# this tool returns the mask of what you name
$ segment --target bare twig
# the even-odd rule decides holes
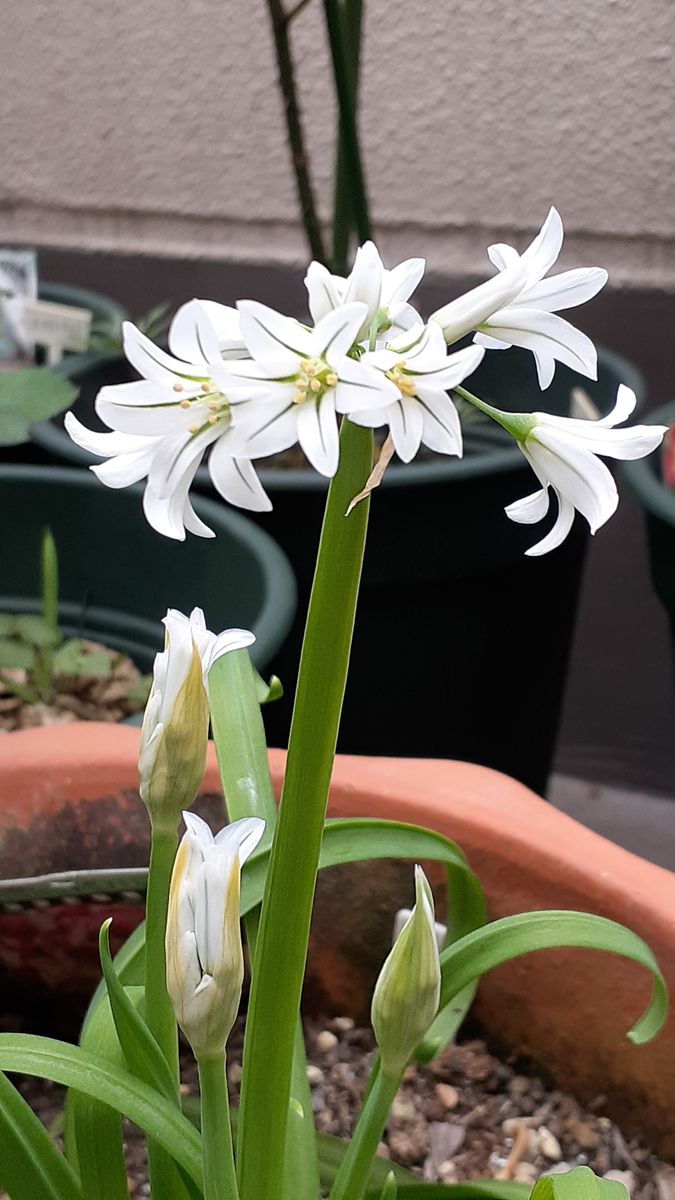
[[[289,20],[307,0],[302,0],[290,14],[286,12],[280,0],[267,0],[271,21],[279,72],[279,82],[284,102],[288,138],[303,223],[312,256],[322,262],[326,261],[322,235],[311,182],[289,39]]]

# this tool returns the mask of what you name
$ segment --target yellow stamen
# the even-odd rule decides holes
[[[203,382],[202,387],[202,389],[203,393],[207,393],[211,391],[211,384],[207,382]]]
[[[188,427],[188,431],[192,434],[195,434],[199,432],[200,427],[199,424],[192,424]]]
[[[180,400],[179,404],[180,408],[186,410],[190,409],[192,403],[187,398]]]
[[[311,381],[309,386],[314,393],[317,393],[321,391],[321,382],[315,378],[311,380]]]
[[[326,377],[326,385],[330,387],[335,387],[338,382],[338,377],[334,372],[330,372]]]
[[[175,383],[173,387],[174,392],[179,393],[183,391],[184,389],[183,385],[179,383]]]
[[[217,424],[219,419],[217,415],[213,415],[209,416],[208,421],[209,424],[213,425]]]
[[[295,393],[293,399],[293,403],[303,403],[307,398],[306,392],[298,388]]]
[[[313,376],[316,372],[316,368],[312,360],[308,359],[304,359],[300,361],[300,368],[309,376]]]
[[[208,406],[209,410],[213,412],[219,408],[219,401],[215,400],[210,400]]]

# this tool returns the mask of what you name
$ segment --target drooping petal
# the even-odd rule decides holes
[[[496,243],[489,246],[487,250],[488,257],[495,267],[501,271],[514,264],[520,257],[516,249],[510,245],[505,243]]]
[[[610,471],[598,458],[581,444],[577,438],[557,429],[538,425],[527,438],[523,448],[527,458],[536,462],[544,477],[577,509],[586,517],[593,533],[612,516],[618,504],[618,493]]]
[[[152,459],[155,447],[153,446],[140,451],[115,455],[102,464],[94,465],[90,468],[100,481],[112,489],[120,489],[136,484],[147,476],[151,467]],[[157,440],[152,438],[153,444]]]
[[[115,431],[111,432],[101,432],[88,429],[70,411],[65,414],[64,421],[64,427],[73,441],[82,448],[97,456],[106,458],[145,450],[148,446],[149,440],[147,436],[127,434]]]
[[[472,345],[446,357],[445,361],[437,361],[437,367],[425,369],[419,364],[415,364],[414,378],[430,384],[438,390],[447,391],[458,385],[476,369],[484,356],[485,351],[482,346]]]
[[[233,457],[224,437],[212,449],[209,461],[209,472],[215,487],[227,502],[252,511],[271,511],[272,504],[264,490],[250,460],[246,458]]]
[[[211,635],[212,639],[208,648],[202,655],[204,671],[206,676],[215,662],[225,654],[238,649],[246,648],[254,643],[256,639],[254,634],[250,631],[235,628],[224,631],[217,635]],[[219,835],[214,839],[218,841]]]
[[[401,460],[406,463],[412,460],[418,451],[421,443],[423,428],[423,414],[421,408],[414,398],[406,398],[400,397],[399,401],[387,409],[389,427],[396,452]]]
[[[337,423],[333,400],[330,394],[325,394],[318,404],[310,400],[298,406],[297,429],[298,439],[305,454],[316,470],[325,476],[332,477],[337,469],[339,458],[339,441]]]
[[[592,379],[597,378],[597,355],[594,345],[588,337],[562,318],[552,313],[531,308],[509,307],[498,312],[485,321],[483,328],[485,332],[513,345],[541,353],[543,362],[550,356]]]
[[[614,406],[612,410],[597,422],[598,425],[613,426],[620,424],[627,419],[631,415],[635,408],[637,403],[637,398],[633,390],[624,384],[620,384],[617,390],[617,394]]]
[[[197,536],[208,538],[213,538],[215,534],[206,523],[199,518],[192,505],[188,495],[186,497],[183,508],[183,513],[182,517],[184,526],[187,531]]]
[[[546,278],[530,287],[526,287],[518,298],[518,305],[537,308],[552,312],[566,309],[577,306],[595,296],[608,280],[608,272],[600,268],[578,268]]]
[[[436,452],[461,456],[463,451],[461,424],[456,408],[444,391],[439,391],[425,384],[417,382],[417,395],[423,418],[422,440],[427,447]]]
[[[247,817],[231,823],[218,832],[214,840],[215,844],[238,853],[240,866],[243,866],[254,851],[259,843],[265,831],[265,823],[262,819],[254,817]],[[231,633],[240,633],[243,631],[227,631]]]
[[[348,419],[353,423],[365,428],[378,428],[388,424],[389,418],[389,412],[392,405],[370,410],[366,409],[357,411],[350,412]]]
[[[567,537],[572,527],[575,513],[575,508],[561,493],[556,490],[556,495],[558,503],[558,514],[554,525],[548,534],[540,541],[525,551],[526,556],[534,557],[543,555],[558,547]]]
[[[274,360],[284,365],[284,373],[294,373],[297,369],[298,359],[313,354],[312,332],[295,320],[284,316],[268,306],[255,301],[240,301],[238,307],[240,315],[242,336],[253,360]]]
[[[550,505],[549,487],[547,486],[506,506],[505,511],[507,516],[516,523],[529,524],[538,523],[547,515]]]

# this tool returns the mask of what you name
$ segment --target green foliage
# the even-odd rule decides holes
[[[121,323],[103,322],[92,326],[89,342],[89,350],[101,354],[121,353],[123,349],[123,333]],[[166,301],[152,307],[134,322],[139,330],[152,340],[157,340],[165,336],[170,322],[170,306]]]
[[[0,446],[18,445],[29,440],[30,426],[53,417],[71,406],[78,392],[70,382],[47,367],[26,367],[0,373]]]
[[[620,1183],[599,1178],[588,1167],[582,1166],[568,1172],[546,1177],[540,1180],[532,1191],[530,1200],[626,1200],[627,1195],[626,1190]]]

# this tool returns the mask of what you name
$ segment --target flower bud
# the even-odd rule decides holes
[[[189,618],[176,610],[169,609],[165,618],[165,649],[155,657],[152,685],[143,720],[139,758],[140,794],[150,814],[154,826],[175,829],[182,810],[193,803],[204,773],[209,719],[206,679],[209,668],[222,653],[251,644],[255,637],[246,630],[228,630],[217,637],[206,629],[203,612],[195,608]]]
[[[440,995],[441,971],[431,888],[421,867],[415,866],[416,898],[414,908],[396,940],[378,978],[372,1001],[371,1018],[384,1072],[391,1075],[401,1074],[415,1049],[426,1033],[437,1013]]]
[[[241,868],[257,845],[264,831],[265,822],[253,817],[241,819],[227,826],[214,837],[205,822],[194,813],[183,812],[187,828],[175,861],[170,888],[166,936],[167,987],[177,1020],[198,1060],[221,1057],[225,1051],[225,1044],[236,1017],[242,990],[244,967],[239,915]]]

